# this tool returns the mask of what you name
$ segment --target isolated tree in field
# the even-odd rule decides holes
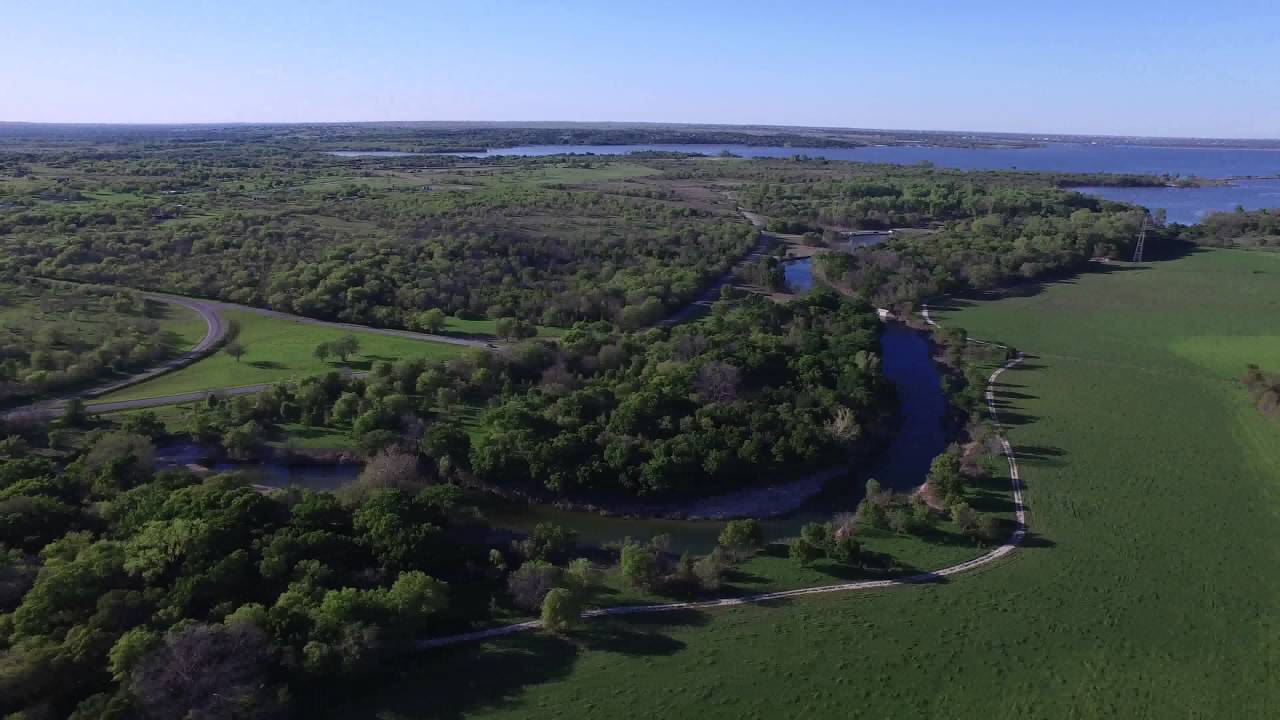
[[[330,357],[334,355],[332,344],[328,342],[321,342],[313,349],[313,357],[322,362],[327,361]]]
[[[335,355],[345,364],[350,356],[359,352],[360,348],[360,341],[355,335],[346,335],[331,342],[331,351]]]
[[[233,357],[238,363],[247,351],[244,345],[237,341],[231,341],[224,345],[223,350],[226,354]]]
[[[242,328],[239,320],[234,318],[227,320],[226,328],[223,336],[225,342],[232,342],[237,341],[240,336]]]
[[[544,629],[550,632],[559,633],[568,629],[580,619],[581,608],[578,599],[573,592],[564,588],[554,588],[547,593],[543,600],[542,605],[541,617]]]

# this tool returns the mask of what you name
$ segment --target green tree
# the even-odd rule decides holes
[[[417,314],[415,318],[415,325],[419,331],[427,333],[439,333],[445,326],[447,317],[441,309],[437,308],[432,308]]]
[[[112,646],[108,654],[108,669],[113,679],[119,682],[125,681],[137,662],[159,644],[160,638],[158,634],[143,627],[136,627],[122,634]]]
[[[801,537],[798,537],[789,539],[788,544],[789,557],[802,566],[807,566],[822,556],[822,550]]]
[[[347,334],[331,342],[331,352],[340,359],[342,363],[346,364],[349,357],[359,352],[360,348],[360,341],[355,335]]]
[[[223,352],[235,359],[238,363],[247,351],[246,347],[238,341],[231,341],[224,344],[223,348]]]
[[[935,458],[932,463],[926,481],[935,494],[948,505],[952,505],[960,501],[964,494],[964,486],[958,449],[952,447]]]
[[[579,602],[574,593],[564,588],[555,588],[547,593],[542,603],[541,617],[544,629],[553,633],[561,633],[568,629],[579,620],[581,609]]]
[[[651,549],[634,543],[628,543],[622,547],[620,564],[622,577],[630,584],[641,589],[651,589],[656,586],[658,579],[658,566],[656,557]]]
[[[763,546],[763,531],[758,521],[754,519],[730,520],[722,530],[718,539],[719,546],[734,553],[748,555]]]

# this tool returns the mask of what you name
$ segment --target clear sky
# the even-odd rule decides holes
[[[922,0],[706,1],[384,0],[0,0],[0,120],[62,122],[233,122],[407,120],[603,120],[781,124],[887,128],[1280,138],[1280,3],[1275,0]]]

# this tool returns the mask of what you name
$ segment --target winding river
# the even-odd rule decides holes
[[[883,373],[895,384],[900,402],[899,428],[872,466],[856,476],[877,478],[885,488],[906,491],[922,483],[933,457],[946,448],[942,425],[946,403],[941,391],[941,378],[931,358],[929,346],[923,335],[896,323],[887,323],[882,334]],[[631,537],[644,539],[663,532],[672,536],[672,550],[698,552],[711,550],[723,525],[723,521],[615,517],[562,509],[551,505],[518,503],[486,497],[478,501],[493,526],[523,532],[540,522],[551,521],[577,532],[584,543],[595,544]],[[361,468],[356,464],[206,463],[209,449],[187,442],[164,445],[157,449],[157,463],[163,467],[200,463],[217,472],[248,471],[255,474],[254,483],[272,487],[300,486],[315,490],[335,490],[355,479]],[[768,535],[775,538],[797,534],[800,526],[808,521],[829,519],[834,512],[852,511],[863,494],[863,481],[841,478],[830,482],[819,496],[796,512],[762,521]]]

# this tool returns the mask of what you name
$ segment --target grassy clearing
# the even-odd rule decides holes
[[[486,319],[466,320],[448,316],[442,332],[449,335],[491,337],[495,337],[497,333],[496,328],[496,320]],[[565,333],[567,329],[547,326],[537,326],[538,337],[559,337]]]
[[[318,361],[312,354],[317,344],[351,334],[344,330],[263,316],[243,311],[229,311],[225,317],[241,322],[240,341],[248,350],[240,362],[220,352],[177,371],[103,397],[103,401],[123,400],[181,393],[216,388],[285,381],[343,368],[342,363]],[[355,334],[360,339],[361,350],[347,365],[354,370],[366,370],[376,361],[415,357],[445,359],[461,355],[467,348],[450,344],[423,342],[406,338],[360,332]]]
[[[405,667],[401,681],[386,693],[354,704],[344,717],[561,716],[582,718],[699,717],[1203,718],[1271,716],[1280,700],[1273,669],[1279,655],[1280,580],[1274,573],[1280,549],[1280,429],[1253,410],[1235,377],[1260,346],[1251,341],[1223,343],[1193,338],[1273,338],[1280,335],[1280,266],[1259,254],[1216,250],[1138,270],[1088,275],[1029,296],[968,304],[939,316],[979,337],[1004,340],[1040,355],[1004,377],[999,390],[1012,441],[1022,455],[1034,537],[1011,561],[942,584],[849,595],[818,596],[762,607],[624,618],[592,624],[567,639],[533,636],[433,653]],[[1214,346],[1209,362],[1190,357],[1186,347]]]

